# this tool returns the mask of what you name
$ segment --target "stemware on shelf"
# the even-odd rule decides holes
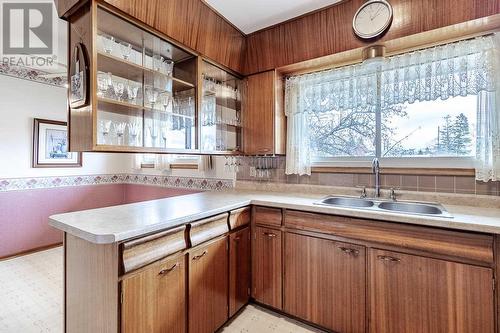
[[[104,51],[107,54],[111,54],[113,51],[115,44],[115,39],[114,37],[109,35],[103,34],[102,36],[101,34]]]
[[[118,145],[123,145],[125,131],[127,126],[128,125],[124,122],[120,122],[115,124],[114,125],[114,129],[117,137],[117,141]]]
[[[153,120],[151,124],[148,125],[148,128],[152,144],[153,147],[156,147],[156,143],[158,136],[158,128],[156,122]]]
[[[127,92],[127,97],[129,102],[133,104],[137,104],[137,101],[136,101],[139,89],[139,86],[136,84],[130,81],[129,80],[126,88]]]
[[[100,123],[100,131],[102,135],[102,138],[103,144],[109,144],[109,138],[111,130],[112,125],[112,121],[110,120],[102,120]]]
[[[132,50],[132,46],[130,43],[121,41],[123,42],[120,43],[120,48],[121,54],[124,60],[129,60],[131,55]]]
[[[166,147],[167,147],[168,132],[168,128],[167,127],[163,127],[161,130],[161,135],[163,142],[163,146]]]
[[[167,76],[172,76],[173,72],[174,65],[174,61],[170,59],[165,59],[163,63],[164,71]]]
[[[130,123],[129,123],[128,127],[129,135],[129,144],[132,146],[140,146],[139,137],[142,130],[142,123],[139,121],[134,121]]]
[[[112,78],[111,73],[98,72],[97,77],[97,84],[98,88],[97,95],[100,97],[107,97],[108,93],[109,93],[109,89],[112,84]]]
[[[153,109],[158,102],[159,94],[159,90],[151,86],[146,86],[145,91],[146,97],[148,102],[151,106]]]
[[[169,92],[164,92],[162,95],[162,104],[164,108],[165,111],[167,111],[168,107],[170,104],[172,100],[172,94]]]
[[[153,70],[157,71],[161,71],[164,62],[164,58],[162,56],[158,55],[153,55],[152,60],[153,66]]]
[[[114,93],[116,100],[122,100],[124,96],[125,86],[122,82],[116,80],[112,80],[112,85]]]

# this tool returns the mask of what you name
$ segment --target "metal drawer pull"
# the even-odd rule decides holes
[[[271,238],[277,237],[277,235],[273,233],[264,232],[264,235]]]
[[[355,256],[359,254],[359,250],[353,249],[352,248],[340,247],[339,249],[343,252],[350,255],[354,255]]]
[[[202,254],[198,255],[193,257],[192,260],[198,260],[205,256],[208,252],[206,249]]]
[[[380,260],[391,262],[399,262],[402,260],[394,257],[388,256],[380,255],[376,257]]]
[[[164,269],[163,269],[157,274],[160,275],[164,275],[169,273],[175,269],[178,265],[178,263],[175,263],[172,267]]]

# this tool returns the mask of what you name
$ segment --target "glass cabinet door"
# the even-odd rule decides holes
[[[200,117],[201,133],[200,143],[202,152],[238,152],[241,148],[241,96],[242,80],[231,74],[217,67],[204,60],[202,74],[202,96]]]

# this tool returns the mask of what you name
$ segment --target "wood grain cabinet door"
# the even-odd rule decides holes
[[[181,256],[175,259],[164,260],[150,265],[143,270],[124,279],[122,283],[123,302],[121,309],[121,333],[186,333],[186,280],[185,257]]]
[[[370,250],[370,333],[492,333],[494,329],[493,277],[493,271],[488,268],[380,250]]]
[[[292,315],[316,324],[333,331],[344,333],[365,333],[365,311],[366,261],[366,249],[361,246],[322,239],[290,233],[285,233],[284,268],[284,311]]]
[[[282,245],[282,240],[281,231],[262,227],[255,227],[253,234],[253,240],[252,247],[253,251],[252,266],[252,284],[253,288],[252,293],[253,298],[259,302],[278,309],[282,309],[282,257],[281,253]]]
[[[188,324],[190,333],[213,333],[228,320],[228,253],[227,236],[205,246],[200,247],[189,253],[189,319]]]
[[[250,228],[248,227],[230,234],[230,257],[229,261],[230,265],[229,276],[229,317],[231,317],[248,302],[250,295],[250,264],[251,260],[250,245]]]

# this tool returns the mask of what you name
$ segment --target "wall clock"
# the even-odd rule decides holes
[[[392,22],[393,16],[393,10],[391,4],[385,0],[369,0],[358,9],[353,19],[353,30],[358,37],[365,39],[372,39],[378,37],[387,31]]]

